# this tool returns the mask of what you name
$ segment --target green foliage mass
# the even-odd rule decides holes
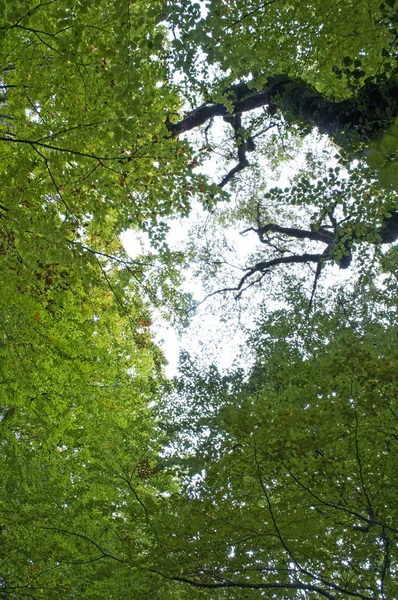
[[[288,276],[281,282],[280,309],[261,314],[248,347],[253,357],[253,368],[222,374],[215,366],[206,371],[184,354],[179,378],[169,382],[164,375],[165,358],[152,333],[153,311],[184,324],[193,300],[179,289],[189,257],[165,244],[170,217],[188,217],[194,201],[213,212],[218,201],[228,196],[197,168],[211,152],[208,123],[199,143],[182,114],[191,107],[190,119],[212,105],[233,124],[237,116],[230,85],[250,83],[249,98],[264,89],[270,76],[281,76],[287,87],[234,130],[233,149],[240,157],[268,125],[278,129],[266,141],[277,161],[287,154],[285,139],[295,151],[302,137],[318,123],[320,109],[295,110],[294,99],[281,97],[299,88],[309,98],[349,111],[338,138],[346,153],[365,144],[359,114],[376,121],[379,135],[369,148],[367,168],[344,157],[348,175],[341,179],[334,164],[322,178],[317,160],[284,191],[258,180],[251,198],[224,218],[224,224],[236,223],[246,211],[251,225],[260,218],[254,207],[276,204],[275,218],[302,209],[310,215],[311,233],[326,230],[328,217],[337,205],[339,221],[328,258],[338,263],[360,241],[379,245],[387,221],[395,216],[396,101],[391,98],[396,85],[397,15],[394,1],[324,2],[221,0],[198,4],[187,1],[75,0],[0,0],[0,600],[128,599],[309,598],[391,600],[396,597],[397,429],[396,247],[377,254],[383,278],[363,261],[361,287],[319,297],[312,312],[300,281]],[[128,258],[118,236],[126,230],[148,232],[154,251]],[[384,103],[379,115],[364,100],[372,89]],[[376,180],[377,170],[385,188],[383,192]]]
[[[394,123],[384,134],[380,140],[376,140],[365,152],[368,163],[373,168],[379,170],[380,181],[385,188],[391,188],[395,191],[398,187],[397,171],[398,161],[397,163],[398,144],[398,118]]]
[[[169,19],[181,30],[181,38],[174,41],[177,62],[188,74],[202,71],[209,76],[208,64],[220,66],[221,80],[228,72],[230,80],[244,76],[266,77],[270,74],[286,74],[304,79],[326,93],[345,97],[347,92],[346,81],[335,74],[335,69],[358,61],[363,71],[362,77],[384,71],[392,42],[390,27],[390,14],[394,9],[375,0],[370,2],[354,2],[348,1],[329,4],[315,0],[303,4],[297,0],[282,4],[276,0],[267,2],[252,2],[248,0],[218,1],[207,3],[205,13],[200,17],[199,5],[183,1],[178,9],[171,3]],[[198,49],[207,56],[203,66],[198,57]]]
[[[227,597],[240,598],[246,585],[258,590],[281,588],[276,597],[298,598],[301,583],[307,597],[348,598],[357,594],[361,597],[394,598],[397,592],[393,574],[397,564],[396,542],[397,470],[397,355],[395,314],[383,304],[389,292],[366,286],[366,291],[357,290],[351,298],[340,290],[327,311],[322,309],[309,316],[304,297],[291,287],[294,308],[261,313],[252,339],[256,360],[249,379],[238,370],[223,376],[213,367],[209,372],[198,372],[197,365],[185,356],[176,393],[179,409],[174,411],[176,446],[188,458],[185,485],[186,502],[180,501],[176,518],[185,541],[184,547],[179,539],[172,543],[173,553],[178,553],[179,570],[196,588],[222,588],[234,581]],[[199,554],[206,567],[199,571],[194,568]],[[205,597],[218,597],[215,590]]]

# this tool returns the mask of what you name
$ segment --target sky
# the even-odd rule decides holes
[[[179,335],[175,328],[154,314],[152,332],[165,353],[168,363],[166,374],[171,377],[177,374],[179,352],[183,349],[195,354],[201,361],[207,363],[215,362],[221,370],[231,367],[237,356],[239,346],[245,342],[245,332],[255,323],[256,300],[247,304],[248,308],[239,315],[239,308],[230,297],[229,310],[234,318],[224,319],[217,300],[208,300],[198,307],[190,326]],[[171,220],[167,240],[170,250],[181,250],[187,242],[190,229],[203,218],[203,207],[194,201],[191,214],[189,218]],[[235,250],[234,259],[243,264],[247,258],[261,246],[255,233],[250,233],[245,236],[241,236],[235,225],[226,231],[227,240]],[[283,188],[289,185],[290,180],[303,165],[305,160],[305,152],[301,151],[292,160],[288,161],[275,171],[268,164],[264,164],[265,172],[269,173],[268,179],[269,187],[278,185]],[[131,259],[151,250],[147,234],[127,230],[121,237],[124,246]],[[201,173],[208,175],[213,181],[219,181],[220,165],[224,174],[232,167],[211,153],[210,160],[199,168]],[[207,295],[200,280],[191,270],[185,273],[186,278],[183,291],[192,293],[195,300],[200,301]],[[218,137],[222,147],[222,139],[225,134],[225,124],[220,120],[213,132],[213,139]],[[319,152],[328,144],[315,135],[308,141],[314,151],[314,144],[319,146]],[[341,274],[336,266],[332,278],[341,280]],[[275,281],[275,277],[270,280],[271,286]],[[235,199],[232,193],[231,205]],[[257,300],[257,306],[264,296]],[[252,296],[257,292],[249,291]],[[245,360],[250,361],[250,357],[246,356]]]
[[[180,335],[175,328],[155,314],[153,330],[156,340],[164,350],[168,363],[165,374],[170,377],[176,375],[178,365],[179,353],[183,349],[202,356],[206,362],[216,361],[220,369],[225,369],[231,366],[236,356],[236,346],[244,342],[244,336],[239,328],[231,327],[231,323],[220,322],[220,317],[213,304],[209,301],[206,306],[200,306],[192,319],[190,326]],[[130,230],[121,235],[122,242],[128,255],[133,259],[144,252],[150,250],[149,240],[146,234]],[[181,248],[187,241],[190,224],[195,217],[195,212],[189,219],[173,220],[170,224],[170,230],[167,237],[168,244],[173,249]],[[193,276],[193,272],[187,272],[183,291],[193,294],[195,300],[200,301],[205,297],[205,292],[199,278]],[[239,240],[244,254],[243,245],[246,244],[245,253],[248,249],[248,244]],[[231,232],[231,236],[237,239],[236,232]],[[251,249],[255,249],[253,244]]]

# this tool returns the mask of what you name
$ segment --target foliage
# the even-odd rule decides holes
[[[135,488],[139,486],[140,464],[156,455],[155,424],[149,405],[156,397],[163,357],[151,340],[147,325],[147,309],[138,294],[137,286],[129,285],[129,298],[124,297],[122,307],[116,301],[121,283],[118,272],[106,271],[110,288],[104,283],[102,270],[93,263],[89,273],[86,266],[78,282],[65,271],[60,275],[50,273],[37,278],[36,284],[27,288],[23,274],[13,273],[20,285],[17,295],[14,287],[4,288],[1,301],[1,459],[2,496],[0,510],[2,532],[1,536],[2,586],[6,598],[28,597],[61,598],[72,589],[77,596],[96,597],[104,585],[111,589],[112,568],[103,570],[98,543],[103,537],[111,555],[115,543],[109,529],[122,530],[117,508],[123,504],[131,504],[127,497],[132,495],[131,518],[145,520],[144,504]],[[80,551],[88,552],[81,563]],[[52,275],[54,283],[46,281]],[[97,543],[88,542],[91,536]]]
[[[260,317],[252,341],[256,354],[256,364],[247,380],[239,370],[223,376],[212,370],[201,374],[186,356],[176,391],[179,402],[173,418],[179,424],[176,431],[176,452],[187,456],[186,501],[179,504],[178,521],[186,543],[172,543],[173,552],[179,552],[176,576],[199,588],[228,589],[228,598],[241,597],[242,589],[273,590],[276,598],[300,597],[300,588],[310,598],[393,598],[396,594],[394,575],[397,563],[396,496],[397,469],[396,372],[397,368],[396,321],[391,305],[383,306],[383,294],[369,284],[364,289],[355,291],[350,299],[340,291],[329,310],[320,309],[309,316],[305,300],[297,289],[291,288],[293,308],[270,313],[266,308]],[[203,558],[197,566],[197,555]]]
[[[379,26],[379,21],[384,17],[384,24],[389,23],[386,13],[386,5],[380,5],[379,1],[353,3],[349,1],[332,5],[316,0],[304,4],[293,1],[286,5],[275,0],[257,3],[248,0],[218,1],[207,4],[205,12],[201,14],[199,4],[181,3],[179,7],[170,2],[170,19],[180,33],[173,43],[177,65],[187,73],[191,83],[200,82],[199,74],[212,78],[213,72],[208,66],[217,65],[223,81],[227,72],[229,81],[243,77],[256,76],[258,85],[262,86],[261,78],[271,73],[285,73],[293,77],[303,78],[324,91],[338,95],[345,95],[344,83],[333,74],[333,65],[339,66],[355,59],[360,61],[366,73],[374,74],[385,67],[386,59],[381,49],[389,47],[391,33],[388,28]],[[199,61],[198,52],[204,52],[206,61]]]
[[[50,0],[45,2],[0,0],[0,359],[0,595],[2,599],[197,598],[279,597],[394,599],[395,595],[396,547],[396,248],[379,248],[396,240],[397,214],[392,171],[396,153],[397,83],[397,20],[394,0],[338,3],[223,0],[211,2]],[[255,275],[280,264],[317,262],[311,301],[291,270],[268,296],[279,310],[263,309],[247,349],[255,358],[254,368],[222,374],[215,366],[207,371],[184,355],[180,379],[166,382],[163,371],[165,359],[152,334],[153,311],[184,325],[193,300],[180,289],[190,257],[202,252],[198,238],[189,254],[168,248],[166,237],[171,217],[188,217],[195,202],[223,226],[244,224],[272,253],[240,268]],[[306,165],[286,188],[271,184],[263,175],[265,159],[272,168],[306,144],[314,127],[341,147],[338,161],[308,152]],[[321,271],[328,260],[343,265],[362,241],[373,245],[378,261],[371,270],[368,250],[363,251],[351,292],[314,291]],[[129,259],[118,236],[128,229],[148,233],[153,250]],[[205,277],[211,280],[220,268],[217,233],[211,238]],[[219,149],[225,159],[218,185],[202,171]],[[210,131],[215,119],[222,117],[227,141]],[[328,250],[309,257],[308,243],[325,243]],[[220,201],[231,197],[226,186],[240,197],[219,210]],[[368,147],[367,166],[362,161],[363,147]]]
[[[380,181],[385,188],[391,188],[396,190],[398,187],[398,182],[396,176],[397,168],[398,135],[398,118],[394,123],[384,134],[381,139],[374,142],[366,151],[366,155],[369,165],[375,169],[379,169],[380,175]]]
[[[285,186],[272,184],[260,166],[234,186],[234,197],[228,205],[219,205],[212,212],[193,224],[187,246],[193,264],[205,287],[207,298],[218,295],[220,304],[225,304],[224,316],[232,313],[230,302],[231,296],[240,301],[244,298],[246,309],[256,294],[255,289],[270,296],[275,281],[288,277],[287,271],[302,276],[303,288],[307,289],[308,302],[312,303],[319,282],[340,276],[339,270],[354,266],[353,280],[357,273],[369,270],[370,261],[377,263],[383,259],[386,244],[390,244],[398,238],[395,192],[381,188],[375,171],[361,161],[348,162],[329,144],[323,144],[322,151],[315,152],[306,142],[306,150],[294,176],[284,178]],[[294,160],[287,164],[287,172],[294,170]]]
[[[94,7],[87,2],[33,4],[25,1],[7,4],[4,10],[0,51],[2,106],[0,149],[2,191],[0,195],[0,225],[1,254],[7,268],[23,270],[30,286],[46,263],[56,272],[89,269],[93,259],[105,253],[114,265],[131,266],[120,245],[117,235],[129,227],[147,229],[155,246],[162,247],[167,227],[164,216],[189,213],[190,194],[197,186],[190,164],[191,152],[187,144],[167,137],[166,118],[179,104],[177,88],[167,77],[162,6],[158,3],[132,5],[128,2],[103,2]],[[144,261],[130,269],[130,276],[140,279],[144,291],[150,271]],[[161,283],[158,276],[151,286],[162,287],[167,277],[172,277],[174,257],[169,253],[163,264],[171,264],[171,270]],[[207,192],[202,182],[198,195]]]

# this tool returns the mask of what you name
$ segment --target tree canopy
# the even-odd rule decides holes
[[[272,590],[272,597],[301,597],[299,590],[305,590],[305,598],[394,597],[395,530],[393,513],[396,502],[396,417],[394,408],[396,388],[396,330],[391,312],[374,303],[377,293],[368,296],[366,309],[354,307],[359,301],[358,289],[352,298],[342,298],[340,289],[328,311],[315,311],[310,318],[304,308],[307,300],[296,293],[294,310],[262,311],[252,340],[257,360],[249,378],[237,371],[222,375],[216,370],[198,373],[197,366],[185,356],[176,392],[179,402],[170,411],[176,415],[173,420],[194,432],[195,448],[179,424],[174,428],[178,448],[189,456],[186,493],[193,501],[181,506],[178,519],[183,522],[187,545],[179,555],[177,577],[200,589],[229,589],[229,597],[242,597],[243,590]],[[197,556],[205,556],[200,565]]]
[[[325,2],[217,0],[207,2],[50,0],[46,2],[0,0],[0,458],[0,595],[1,599],[193,598],[307,598],[393,600],[397,594],[397,309],[398,169],[398,14],[395,0]],[[236,356],[249,364],[224,371],[184,352],[178,377],[166,379],[164,353],[155,340],[152,326],[157,314],[183,328],[200,302],[181,287],[188,268],[200,275],[208,297],[226,297],[227,314],[234,315],[233,300],[256,296],[259,306],[243,348],[236,347]],[[245,258],[233,255],[227,236],[230,228],[259,243]],[[148,234],[152,249],[128,256],[119,238],[127,229],[132,237]],[[176,217],[192,228],[187,246],[171,246],[167,234]],[[345,284],[329,281],[343,270],[348,274]],[[192,216],[200,205],[205,219]],[[291,177],[277,182],[284,168]]]

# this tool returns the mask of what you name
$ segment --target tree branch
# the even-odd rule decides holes
[[[366,525],[373,526],[377,525],[381,527],[389,530],[393,532],[393,533],[397,533],[397,530],[388,526],[375,521],[374,519],[371,519],[356,511],[351,509],[340,503],[323,499],[310,488],[303,483],[288,466],[288,465],[281,461],[282,466],[284,467],[294,480],[295,482],[321,505],[332,508],[337,511],[343,512],[358,520],[363,521]]]
[[[285,256],[279,257],[266,261],[262,261],[258,263],[248,270],[248,272],[244,275],[240,281],[237,289],[240,289],[248,277],[252,276],[255,272],[261,272],[267,270],[272,267],[282,264],[304,263],[309,262],[313,262],[318,263],[322,260],[325,260],[325,253],[319,253],[313,254],[305,253],[301,255]]]
[[[228,110],[224,103],[211,101],[190,112],[181,120],[176,123],[165,123],[173,136],[178,136],[185,132],[198,127],[213,117],[233,115],[250,111],[263,106],[275,105],[283,112],[289,112],[299,121],[304,122],[333,138],[338,138],[342,133],[346,139],[350,131],[361,139],[368,140],[376,133],[389,125],[398,113],[398,83],[393,77],[382,85],[367,85],[360,89],[357,97],[337,102],[327,99],[305,82],[292,79],[286,75],[276,75],[268,78],[261,90],[256,91],[256,80],[231,86],[224,91],[226,102],[232,104],[232,110]]]
[[[264,236],[267,232],[280,233],[298,239],[308,239],[321,242],[330,245],[333,241],[334,237],[333,233],[324,231],[323,232],[319,231],[304,230],[296,228],[283,227],[273,223],[269,223],[261,227],[256,228],[250,227],[240,233],[244,234],[250,231],[254,231],[258,236],[262,243],[266,243]]]
[[[198,588],[214,589],[221,588],[232,588],[255,589],[291,589],[309,591],[313,591],[330,600],[337,600],[336,596],[333,595],[327,591],[315,585],[303,583],[281,583],[277,582],[267,583],[251,583],[228,581],[224,581],[217,583],[209,583],[197,581],[182,577],[171,577],[170,580],[186,583]],[[372,600],[370,597],[360,596],[366,600]],[[159,574],[157,571],[150,570]]]
[[[249,166],[249,162],[246,156],[246,151],[252,151],[254,148],[254,144],[250,137],[246,142],[244,134],[244,130],[242,126],[241,118],[241,114],[237,114],[232,116],[225,116],[223,120],[230,124],[234,130],[234,135],[238,150],[238,164],[232,169],[229,172],[218,185],[218,187],[223,188],[238,172],[242,171],[245,167]]]
[[[39,526],[38,528],[46,530],[53,531],[60,533],[77,537],[85,540],[97,548],[101,553],[104,558],[110,558],[116,561],[122,563],[126,562],[122,559],[118,558],[104,550],[93,540],[86,535],[75,532],[57,528],[58,527],[53,527]]]
[[[276,0],[271,0],[267,2],[265,2],[259,6],[245,14],[240,18],[230,24],[224,28],[224,32],[225,31],[232,28],[247,18],[262,10],[268,6],[273,4]]]

